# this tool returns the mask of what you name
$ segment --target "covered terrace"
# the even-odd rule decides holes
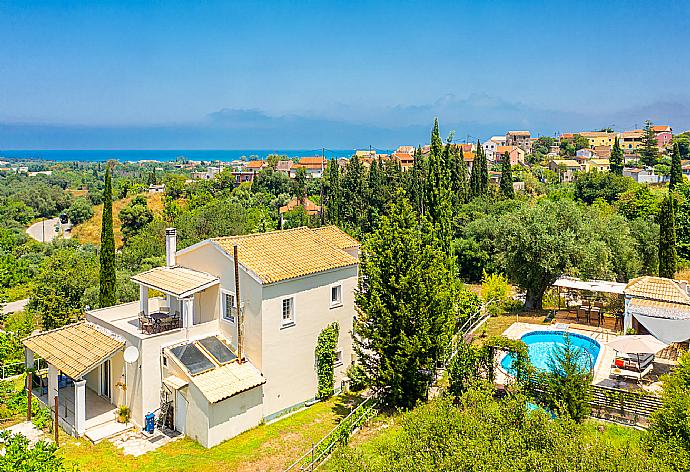
[[[24,339],[26,365],[33,365],[35,356],[40,356],[47,364],[47,368],[33,374],[34,385],[38,385],[35,391],[37,398],[54,412],[57,398],[58,415],[60,424],[70,435],[89,437],[94,430],[105,427],[106,430],[117,430],[116,413],[117,394],[113,390],[111,362],[122,362],[122,351],[126,343],[116,335],[88,322],[79,322],[53,330],[33,335]]]

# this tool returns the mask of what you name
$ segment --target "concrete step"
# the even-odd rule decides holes
[[[94,443],[97,443],[101,441],[118,435],[134,427],[133,423],[119,423],[113,420],[107,423],[104,423],[89,429],[85,432],[85,436]]]

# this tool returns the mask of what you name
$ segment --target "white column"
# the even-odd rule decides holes
[[[74,421],[74,426],[78,435],[79,436],[83,436],[85,432],[86,410],[86,380],[82,379],[74,382],[74,386],[75,390],[74,395],[74,410],[75,414]]]
[[[183,306],[183,327],[188,328],[193,326],[194,314],[194,298],[187,298],[182,300]]]
[[[34,367],[34,353],[29,348],[25,348],[25,368],[28,369],[33,369]]]
[[[144,313],[147,317],[149,313],[149,296],[148,287],[144,286],[145,285],[140,285],[140,298],[139,302],[140,312]]]
[[[48,364],[48,395],[47,397],[48,401],[48,405],[51,410],[54,406],[54,399],[58,394],[58,369],[54,366],[52,364]]]
[[[624,319],[623,334],[626,334],[627,331],[633,327],[632,322],[632,315],[629,311],[629,307],[630,297],[626,296],[625,298],[624,307]]]

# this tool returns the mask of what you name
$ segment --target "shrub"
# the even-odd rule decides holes
[[[318,338],[315,353],[316,366],[318,381],[318,398],[327,398],[333,395],[334,391],[334,374],[333,370],[336,359],[336,354],[335,349],[337,345],[339,330],[339,326],[337,322],[333,322],[321,331]]]
[[[581,422],[589,415],[591,408],[589,402],[591,395],[591,370],[583,365],[587,354],[585,350],[574,345],[571,340],[569,335],[565,334],[565,344],[557,347],[552,351],[552,356],[547,363],[549,371],[541,375],[544,388],[544,400],[546,404],[552,411],[556,411],[561,416],[566,416],[577,422]]]
[[[357,392],[363,390],[367,385],[368,380],[366,373],[364,369],[359,363],[353,362],[348,368],[346,372],[347,377],[350,379],[350,391]]]
[[[0,456],[0,471],[26,471],[57,472],[66,470],[63,463],[63,458],[57,454],[57,446],[53,443],[42,441],[37,442],[33,447],[29,447],[29,440],[24,436],[20,434],[14,435],[7,431],[0,432],[0,442],[4,443],[5,450],[5,454]]]
[[[50,409],[41,407],[35,409],[32,415],[32,422],[35,427],[40,430],[48,430],[52,432],[53,428],[53,415]]]

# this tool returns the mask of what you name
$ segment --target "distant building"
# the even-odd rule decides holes
[[[584,137],[588,139],[590,147],[593,149],[597,146],[606,146],[612,148],[615,142],[616,133],[610,132],[581,132],[577,133]]]
[[[248,162],[247,162],[245,166],[244,166],[246,170],[251,171],[258,171],[266,167],[267,165],[266,161],[262,160],[253,160]]]
[[[519,164],[524,164],[525,160],[525,151],[517,146],[498,146],[495,151],[495,157],[494,162],[501,162],[505,153],[508,152],[511,166]]]
[[[555,159],[549,162],[549,169],[559,175],[559,180],[562,182],[572,182],[574,179],[576,173],[581,171],[582,167],[576,160],[572,159]]]
[[[289,160],[282,160],[277,162],[276,166],[276,170],[285,174],[289,176],[291,173],[292,168],[294,164],[293,161]]]
[[[221,167],[209,166],[206,171],[198,172],[192,172],[192,179],[197,180],[209,180],[214,178],[217,174],[221,172],[222,168]]]
[[[608,146],[604,145],[602,146],[596,146],[593,148],[594,152],[598,158],[603,158],[607,159],[610,158],[612,148]]]
[[[627,131],[620,133],[620,145],[623,150],[627,153],[635,153],[642,144],[643,135],[643,131],[638,129],[639,130]]]
[[[669,126],[653,126],[653,130],[658,143],[658,147],[661,149],[664,149],[672,145],[672,137],[673,139],[672,128]]]
[[[610,163],[609,159],[594,158],[588,160],[585,165],[585,169],[588,171],[592,171],[607,172],[610,170]]]
[[[161,193],[165,191],[165,184],[161,184],[155,185],[157,184],[150,184],[149,187],[149,193]]]
[[[529,131],[509,131],[506,135],[506,139],[505,146],[517,146],[529,154],[531,153],[531,135]]]
[[[641,183],[659,183],[666,182],[669,180],[668,176],[663,176],[655,173],[653,169],[625,168],[622,175],[633,178],[636,182]]]
[[[402,145],[404,146],[400,146],[396,149],[395,153],[402,153],[407,154],[414,155],[415,151],[415,147],[414,146],[406,145]]]
[[[397,151],[390,155],[392,159],[399,162],[402,170],[407,170],[411,168],[414,164],[414,153],[408,153]]]
[[[323,172],[327,166],[328,161],[324,158],[320,156],[313,157],[304,157],[300,158],[298,162],[292,165],[292,168],[290,172],[291,176],[294,177],[298,168],[304,168],[306,171],[309,177],[319,178],[322,176]]]
[[[486,156],[488,161],[495,161],[495,154],[497,146],[505,146],[506,140],[506,136],[492,136],[489,140],[485,141],[482,145],[482,147]]]

